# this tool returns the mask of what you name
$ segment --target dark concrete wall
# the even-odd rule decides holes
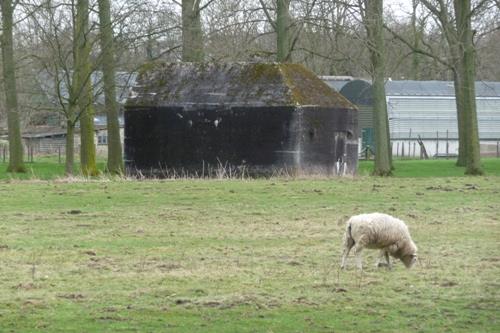
[[[300,132],[300,144],[301,156],[299,169],[304,173],[309,174],[334,175],[355,174],[357,167],[357,111],[349,109],[337,109],[314,107],[301,107],[296,111],[300,117],[299,124]]]
[[[164,170],[173,169],[191,174],[205,175],[221,166],[243,167],[249,175],[272,174],[281,169],[292,172],[333,175],[355,172],[357,157],[356,111],[313,107],[215,107],[199,105],[192,109],[179,107],[157,108],[130,108],[125,113],[125,152],[126,166],[130,173],[140,170],[144,174],[152,174],[161,175]],[[356,147],[352,148],[353,141]]]
[[[182,108],[153,108],[141,110],[130,110],[125,113],[125,156],[127,167],[131,170],[136,168],[148,173],[150,169],[167,168],[183,169],[192,172],[198,172],[225,165],[240,166],[244,165],[255,171],[273,166],[280,167],[293,163],[279,151],[291,150],[290,126],[293,115],[293,107],[266,107],[248,108],[244,107],[224,108],[213,108],[205,106],[190,110]]]

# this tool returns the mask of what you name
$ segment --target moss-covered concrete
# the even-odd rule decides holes
[[[356,107],[318,78],[315,74],[299,64],[261,63],[153,63],[145,63],[139,70],[138,83],[133,96],[128,101],[128,106],[170,106],[204,104],[236,105],[243,106],[255,105],[264,106],[297,106],[311,105],[347,109],[355,109]]]

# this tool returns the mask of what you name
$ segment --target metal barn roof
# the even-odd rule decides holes
[[[455,96],[454,83],[451,81],[425,81],[404,80],[400,81],[386,81],[386,96],[446,96],[453,97]],[[476,86],[476,97],[500,97],[500,82],[477,81],[475,84]]]
[[[427,81],[405,80],[392,80],[386,82],[386,96],[440,96],[453,97],[455,96],[454,85],[453,81]],[[476,81],[476,97],[500,97],[500,82],[484,81]],[[362,81],[370,84],[371,80],[351,80],[339,79],[328,77],[323,77],[324,81],[331,87],[339,91],[346,89],[350,86],[357,82]],[[356,98],[360,99],[361,95]]]
[[[64,104],[69,100],[68,78],[70,81],[72,73],[59,72],[56,78],[55,74],[47,71],[41,71],[36,77],[42,89],[47,96],[50,102],[57,105],[60,103],[57,91],[57,82],[59,82],[59,91]],[[119,104],[124,104],[129,96],[130,91],[136,80],[137,74],[133,72],[117,72],[115,75],[116,99]],[[91,75],[92,88],[95,100],[97,104],[104,105],[105,97],[104,98],[103,75],[101,71],[94,71]]]

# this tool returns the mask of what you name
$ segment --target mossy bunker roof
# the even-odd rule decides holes
[[[127,109],[133,109],[137,107],[169,107],[173,106],[194,107],[198,105],[242,106],[315,106],[339,109],[356,109],[351,103],[321,80],[313,73],[301,65],[295,64],[261,63],[151,63],[143,66],[140,70],[137,83],[127,103]]]

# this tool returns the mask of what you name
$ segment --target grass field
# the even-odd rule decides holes
[[[500,282],[500,177],[414,177],[402,178],[363,178],[331,180],[190,180],[146,181],[107,180],[70,182],[63,179],[48,181],[20,181],[12,179],[0,183],[0,332],[499,332]],[[406,221],[419,248],[420,262],[413,270],[407,270],[399,263],[390,271],[375,268],[375,251],[366,250],[364,254],[365,271],[361,273],[352,267],[345,271],[338,270],[343,222],[349,214],[382,210]]]
[[[459,177],[464,175],[465,168],[455,166],[455,160],[447,160],[443,159],[439,160],[424,160],[394,159],[395,168],[394,177]],[[0,179],[13,180],[23,179],[21,180],[33,179],[50,180],[64,177],[64,164],[60,164],[56,156],[37,157],[34,163],[26,163],[27,172],[23,174],[14,174],[6,172],[7,164],[0,162]],[[500,176],[500,158],[482,158],[482,165],[486,175],[493,176]],[[362,176],[369,176],[373,168],[373,161],[359,161],[358,174]],[[99,170],[103,171],[105,168],[105,160],[99,159],[97,165]],[[78,170],[78,165],[75,165],[75,170]]]

